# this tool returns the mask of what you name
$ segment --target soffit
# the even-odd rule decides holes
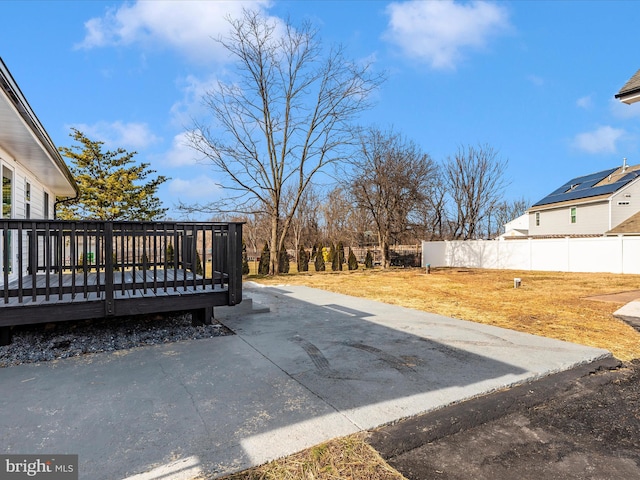
[[[77,194],[76,186],[68,169],[55,147],[42,127],[28,107],[17,95],[20,95],[10,83],[13,79],[5,77],[9,72],[4,70],[4,65],[0,64],[3,68],[0,72],[0,146],[18,163],[31,173],[40,181],[50,189],[55,196],[66,197],[72,197]]]

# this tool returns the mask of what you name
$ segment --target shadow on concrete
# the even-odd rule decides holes
[[[607,356],[607,352],[487,326],[304,287],[256,288],[244,289],[256,304],[269,306],[269,313],[233,315],[233,309],[225,310],[219,319],[237,335],[90,356],[38,365],[26,365],[0,370],[3,394],[0,398],[0,443],[6,453],[71,453],[80,455],[80,477],[94,480],[192,478],[198,471],[218,475],[240,470],[302,449],[328,439],[385,424]],[[181,469],[180,459],[189,459],[189,470]],[[169,476],[166,469],[175,463],[177,470]],[[155,472],[134,476],[155,468]]]

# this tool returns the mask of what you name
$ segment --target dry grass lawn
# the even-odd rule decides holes
[[[250,280],[269,285],[296,284],[367,298],[462,319],[498,326],[609,350],[617,358],[625,362],[640,357],[640,333],[612,316],[626,301],[606,302],[588,299],[593,296],[640,290],[640,276],[627,275],[458,269],[434,269],[428,276],[423,269],[360,270],[352,272],[329,272],[292,274],[275,277],[249,276]],[[339,479],[398,480],[405,478],[388,465],[363,439],[362,435],[353,435],[325,443],[296,454],[225,478],[225,480],[333,480]],[[514,289],[514,279],[522,278],[521,288]]]
[[[362,434],[356,434],[326,442],[298,453],[246,471],[226,476],[222,480],[336,480],[340,479],[361,480],[407,480],[403,476],[385,462],[374,449],[365,442]]]

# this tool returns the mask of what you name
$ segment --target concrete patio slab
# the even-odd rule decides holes
[[[220,475],[278,458],[323,441],[404,418],[611,356],[605,351],[304,287],[245,285],[245,291],[253,301],[253,310],[216,309],[215,315],[237,335],[156,346],[45,363],[0,369],[0,444],[4,453],[78,453],[81,479],[189,479],[201,473]]]
[[[633,300],[623,306],[613,313],[614,317],[618,318],[622,320],[634,328],[640,331],[640,300]]]

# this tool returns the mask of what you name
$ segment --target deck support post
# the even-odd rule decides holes
[[[206,307],[199,309],[193,310],[190,312],[192,317],[192,325],[194,326],[211,325],[213,322],[213,307]]]
[[[3,326],[5,327],[0,327],[0,346],[5,346],[10,344],[11,342],[11,327],[9,326]]]

